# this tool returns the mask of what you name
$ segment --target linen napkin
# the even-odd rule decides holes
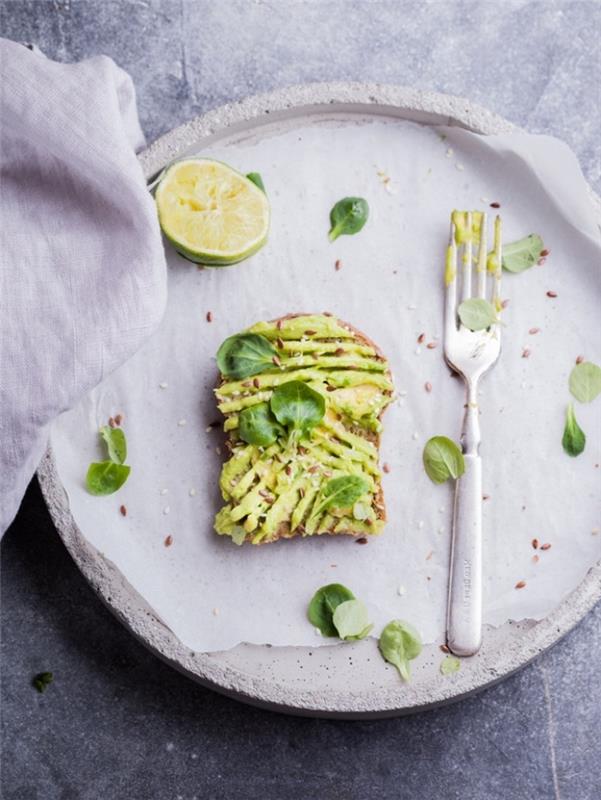
[[[107,57],[97,57],[75,64],[56,63],[14,42],[0,39],[1,96],[0,185],[0,535],[6,530],[16,513],[27,486],[45,450],[50,423],[135,352],[160,323],[166,300],[166,265],[155,209],[134,151],[145,145],[137,115],[134,86],[129,76]]]

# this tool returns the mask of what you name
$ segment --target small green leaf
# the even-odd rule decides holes
[[[323,420],[325,412],[325,398],[302,381],[290,381],[277,387],[273,393],[270,402],[271,409],[275,417],[280,424],[288,428],[289,432],[297,431],[301,435],[305,435]]]
[[[241,412],[239,416],[239,434],[241,439],[250,444],[264,447],[273,444],[279,436],[283,434],[284,430],[274,417],[267,402],[263,402],[256,405],[248,407]]]
[[[100,496],[109,495],[117,491],[126,481],[130,473],[130,467],[108,460],[103,462],[98,462],[90,464],[86,477],[86,485],[89,492],[94,495]]]
[[[586,437],[584,433],[578,424],[575,417],[573,404],[571,402],[567,409],[565,426],[562,441],[562,445],[565,452],[571,457],[575,457],[582,453],[585,449]]]
[[[112,428],[109,426],[105,426],[100,429],[100,434],[107,446],[108,454],[110,460],[117,464],[122,464],[126,461],[127,451],[126,439],[122,428]]]
[[[344,640],[357,640],[365,638],[371,630],[373,626],[369,621],[367,608],[362,601],[355,599],[351,599],[340,604],[335,608],[332,620],[340,638]]]
[[[440,665],[440,671],[442,675],[447,675],[452,674],[459,671],[461,664],[460,659],[455,656],[451,655],[446,655],[442,661]]]
[[[395,666],[404,680],[409,682],[410,678],[409,661],[414,659],[421,653],[422,647],[420,634],[407,622],[400,620],[392,620],[382,631],[379,641],[379,649],[384,659]]]
[[[490,302],[482,298],[471,298],[462,302],[458,308],[458,315],[463,325],[472,331],[485,330],[498,321],[497,311]]]
[[[277,356],[277,352],[269,340],[258,334],[237,334],[225,340],[220,347],[217,353],[217,365],[222,374],[226,377],[237,380],[252,376],[264,371],[266,367],[274,367],[273,358]]]
[[[32,684],[39,693],[43,693],[53,680],[53,672],[42,672],[34,676],[32,680]]]
[[[336,203],[331,210],[330,215],[331,228],[328,235],[331,242],[341,235],[351,235],[360,231],[367,221],[369,214],[369,208],[366,200],[358,197],[346,197]]]
[[[502,261],[502,265],[504,270],[514,273],[520,273],[530,268],[537,263],[544,248],[544,243],[540,236],[536,234],[530,234],[524,238],[503,246]],[[492,252],[489,256],[495,255]]]
[[[451,440],[444,436],[437,436],[431,438],[425,445],[423,453],[423,462],[425,470],[428,476],[434,483],[439,484],[443,483],[450,478],[456,479],[465,473],[465,464],[464,457],[459,447]]]
[[[338,637],[338,632],[333,622],[333,616],[336,609],[339,605],[347,601],[355,599],[353,593],[347,588],[340,584],[329,584],[317,590],[310,602],[307,613],[308,618],[312,625],[319,629],[323,636],[330,637]]]
[[[251,172],[246,175],[246,178],[256,185],[260,189],[266,194],[265,187],[260,173],[256,172]]]
[[[585,362],[578,364],[572,369],[569,379],[569,388],[572,395],[581,403],[591,403],[601,392],[601,368],[592,362]]]
[[[334,508],[339,509],[345,509],[349,508],[361,497],[369,491],[369,485],[365,479],[357,475],[344,475],[329,480],[325,485],[321,492],[319,501],[312,512],[310,517],[314,518],[322,513],[326,510]]]

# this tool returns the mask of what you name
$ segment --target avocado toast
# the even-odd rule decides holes
[[[296,314],[268,322],[261,322],[222,343],[217,359],[222,378],[215,392],[220,411],[224,414],[230,457],[221,470],[220,487],[225,504],[215,518],[216,533],[230,536],[238,545],[246,541],[261,544],[298,535],[345,534],[364,536],[381,533],[386,518],[378,460],[382,413],[392,399],[393,386],[388,362],[378,348],[358,330],[328,314],[310,315]]]

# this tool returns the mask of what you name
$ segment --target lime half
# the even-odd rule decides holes
[[[155,196],[161,228],[166,237],[180,253],[190,260],[209,266],[227,266],[244,260],[260,249],[266,242],[269,228],[270,214],[269,202],[264,192],[243,175],[222,162],[200,158],[176,161],[167,169],[158,186]]]

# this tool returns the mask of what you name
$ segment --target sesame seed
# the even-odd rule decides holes
[[[464,168],[463,164],[459,163],[456,163],[455,166],[458,171],[463,171],[464,169]]]
[[[442,506],[438,508],[439,512],[440,513],[444,513],[446,509],[444,508],[446,507]]]
[[[164,496],[165,495],[168,493],[168,489],[166,488],[164,488],[160,490],[160,495]]]
[[[185,426],[187,422],[186,419],[183,418],[179,420],[177,424],[181,427]]]
[[[214,616],[218,616],[219,614],[219,608],[216,607],[212,609],[212,613]]]
[[[127,510],[125,505],[121,505],[119,510],[120,510],[121,515],[125,517],[126,515],[127,517]]]
[[[171,545],[173,541],[173,537],[170,535],[168,535],[164,540],[164,546],[167,547],[171,546]]]
[[[208,433],[212,431],[213,429],[214,428],[210,425],[205,428],[205,432]]]
[[[169,506],[165,506],[163,509],[163,515],[168,515],[170,512],[170,508]]]
[[[192,497],[196,496],[197,492],[198,491],[194,488],[190,488],[189,492],[189,496]]]
[[[402,390],[398,392],[398,395],[401,397],[406,397],[408,393],[406,390]]]
[[[400,596],[404,596],[406,593],[406,589],[403,585],[399,585],[397,589],[397,594]]]
[[[410,304],[412,305],[408,305],[407,308],[408,310],[412,311],[417,309],[417,307],[418,306]]]
[[[443,526],[442,526],[438,528],[438,532],[439,534],[443,534],[445,530]]]
[[[419,436],[418,432],[414,432],[412,436],[413,439],[416,440],[420,437]]]
[[[446,156],[447,158],[451,158],[452,157],[454,152],[452,148],[448,148],[446,152]]]
[[[515,589],[521,589],[525,587],[526,586],[526,582],[522,580],[519,580],[515,585]]]
[[[281,367],[281,361],[278,356],[274,356],[272,359],[272,361],[276,367]]]
[[[276,323],[276,328],[280,331],[283,325],[283,321],[281,319],[277,319],[279,320]]]
[[[421,520],[417,523],[418,530],[419,528],[420,530],[424,528],[424,522],[425,521]]]
[[[421,348],[419,347],[418,346],[415,350],[415,354],[418,355],[421,353]]]
[[[168,388],[168,383],[166,382],[162,382],[160,383],[159,384],[159,388],[164,389]]]

